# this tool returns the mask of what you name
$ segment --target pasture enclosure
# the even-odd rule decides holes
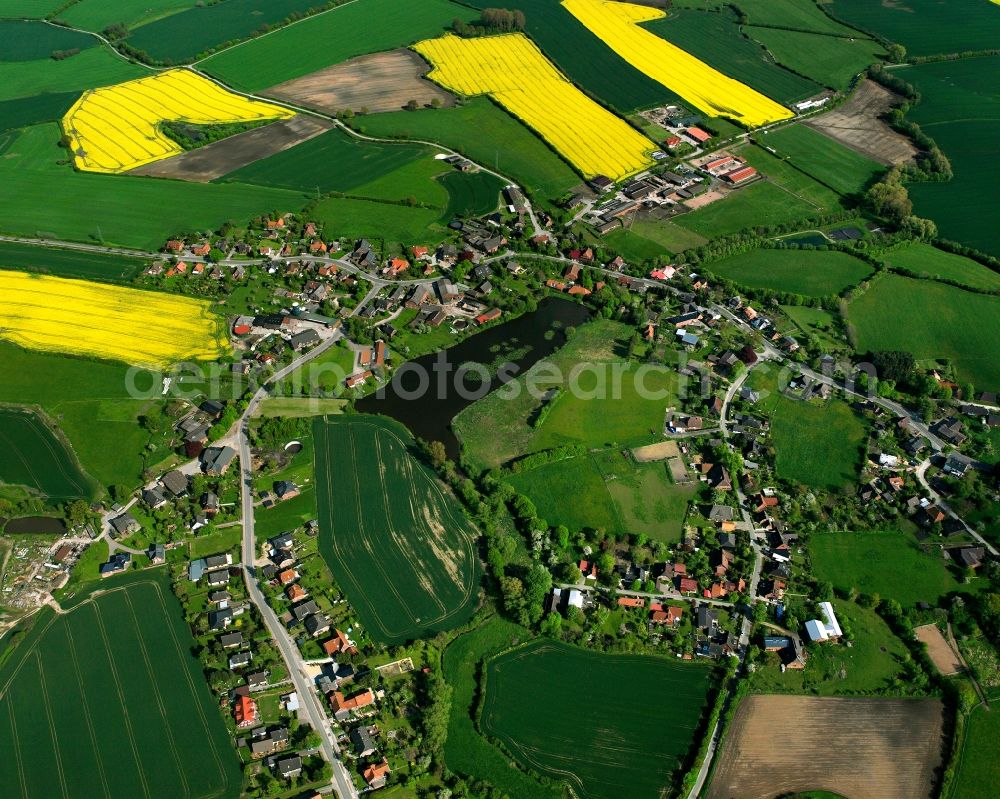
[[[971,259],[944,251],[922,242],[911,242],[886,254],[885,259],[892,267],[904,269],[917,276],[956,282],[971,288],[992,291],[1000,290],[1000,273]]]
[[[688,759],[712,685],[710,668],[655,657],[607,654],[546,640],[537,640],[487,660],[481,726],[485,734],[500,741],[522,765],[558,781],[566,780],[581,799],[617,799],[626,784],[630,798],[659,799]],[[605,703],[586,699],[605,695],[613,685],[621,687],[615,693],[613,714]],[[670,708],[669,713],[650,712],[650,707]]]
[[[1000,56],[981,57],[916,65],[901,70],[898,74],[917,88],[923,100],[909,111],[908,118],[922,126],[925,132],[933,138],[951,162],[954,178],[945,182],[914,183],[908,186],[915,214],[935,220],[942,238],[958,241],[1000,257],[1000,226],[994,223],[1000,214],[1000,192],[996,189],[1000,174],[1000,164],[989,157],[1000,134]],[[996,16],[1000,21],[1000,6],[984,2]]]
[[[182,360],[213,360],[230,351],[223,318],[213,315],[208,301],[93,282],[9,271],[0,271],[0,314],[5,320],[0,337],[26,348],[117,360],[136,365],[167,366]]]
[[[787,158],[790,163],[815,179],[842,194],[860,194],[882,169],[882,165],[807,126],[798,124],[771,131],[761,138],[762,143],[777,150],[778,155]]]
[[[44,607],[34,625],[0,670],[0,714],[6,731],[3,747],[7,766],[0,771],[0,794],[8,797],[90,799],[97,796],[198,797],[202,799],[237,799],[242,788],[242,775],[219,712],[190,649],[193,643],[165,573],[130,576],[113,581],[102,595],[79,604],[62,616]]]
[[[868,264],[848,254],[835,251],[785,250],[762,248],[705,264],[705,269],[717,276],[745,286],[814,297],[823,297],[837,294],[869,277],[874,272]]]
[[[437,177],[438,182],[448,191],[449,201],[442,219],[446,223],[457,216],[478,217],[491,213],[496,210],[500,202],[499,198],[500,192],[504,187],[504,182],[486,172],[466,173],[451,171]]]
[[[751,127],[791,117],[793,113],[771,99],[709,65],[639,24],[664,18],[663,10],[648,6],[602,0],[563,0],[562,5],[598,38],[638,71],[650,77],[701,111],[711,116],[729,117]],[[769,74],[768,83],[777,82],[777,73]],[[784,87],[781,91],[795,91]],[[733,57],[727,53],[726,61]]]
[[[487,95],[535,131],[586,177],[605,175],[616,180],[629,176],[652,164],[649,153],[657,148],[651,141],[588,97],[559,72],[530,39],[519,33],[467,39],[451,35],[417,43],[413,48],[434,65],[427,77],[449,90],[467,96]]]
[[[83,473],[74,455],[37,414],[21,409],[0,407],[0,483],[22,485],[34,490],[46,497],[57,501],[80,498],[90,500],[96,496],[96,487],[91,479]]]
[[[745,36],[732,10],[709,11],[685,9],[675,11],[671,16],[653,21],[644,27],[720,73],[740,82],[779,103],[788,104],[813,96],[822,90],[822,86],[777,64],[758,44]],[[701,108],[713,116],[729,116],[715,108],[709,109]]]
[[[810,536],[808,548],[813,569],[818,579],[831,582],[834,587],[845,592],[853,588],[862,593],[894,599],[904,607],[912,607],[923,601],[935,606],[939,599],[949,593],[974,591],[975,587],[961,582],[948,568],[940,553],[928,553],[921,548],[913,536],[901,531],[879,532],[818,532]]]
[[[841,91],[847,91],[853,79],[871,65],[878,62],[885,54],[885,49],[877,42],[866,37],[846,38],[824,34],[785,29],[781,27],[745,27],[746,35],[766,48],[778,63],[822,85]],[[804,4],[816,7],[811,0]]]
[[[905,46],[909,55],[918,56],[994,49],[1000,36],[1000,7],[988,0],[907,0],[903,2],[871,2],[867,0],[833,0],[825,5],[832,16],[860,29]]]
[[[736,4],[747,16],[750,24],[755,25],[811,31],[846,37],[857,36],[857,31],[829,17],[814,0],[739,0]]]
[[[319,71],[363,55],[409,46],[419,40],[440,35],[457,19],[469,21],[479,15],[467,7],[449,0],[422,0],[418,3],[400,3],[396,0],[357,0],[215,55],[199,63],[199,68],[240,89],[256,92],[306,76],[311,80],[320,78]]]
[[[242,97],[189,70],[177,69],[113,86],[85,92],[63,119],[62,125],[77,168],[83,171],[118,173],[182,152],[181,146],[160,129],[161,122],[180,121],[200,125],[237,122],[249,122],[290,118],[294,112],[278,106]]]
[[[856,330],[858,351],[907,350],[918,359],[950,359],[961,381],[969,380],[980,390],[1000,389],[1000,362],[993,355],[1000,343],[1000,298],[978,294],[938,282],[913,279],[890,274],[873,281],[869,289],[850,303],[846,317]]]
[[[379,417],[318,417],[314,423],[317,477],[316,481],[321,553],[373,638],[383,643],[399,643],[425,634],[458,626],[472,614],[479,599],[479,561],[476,549],[477,532],[464,515],[458,503],[437,480],[433,473],[412,455],[413,440],[402,426]]]
[[[141,271],[146,263],[141,259],[121,255],[32,245],[9,241],[0,241],[0,269],[12,269],[18,271],[39,272],[58,276],[115,282],[129,282]]]
[[[436,142],[508,175],[520,184],[553,199],[580,183],[580,179],[567,164],[521,123],[484,97],[471,99],[460,107],[447,109],[389,113],[370,116],[354,123],[362,132],[373,136],[413,138]]]
[[[996,787],[1000,778],[1000,760],[996,756],[996,744],[1000,736],[1000,703],[994,702],[989,706],[978,706],[970,713],[966,725],[966,736],[960,757],[956,777],[951,794],[952,799],[992,799],[996,791]]]
[[[676,218],[676,224],[708,239],[715,238],[758,226],[770,226],[818,216],[823,212],[813,204],[790,193],[775,182],[765,180],[730,193],[722,199]]]
[[[706,793],[707,799],[771,799],[776,796],[811,791],[824,791],[857,799],[910,799],[933,796],[936,769],[942,761],[945,707],[939,699],[826,698],[764,695],[746,697],[737,710],[717,758],[716,772]],[[794,729],[796,734],[785,736],[780,747],[773,744],[776,729]]]
[[[421,107],[429,106],[434,100],[443,107],[454,106],[454,97],[431,82],[423,79],[429,68],[425,61],[411,50],[400,49],[391,51],[362,56],[265,89],[267,95],[332,115],[348,110],[357,113],[377,113],[403,110],[411,101]]]

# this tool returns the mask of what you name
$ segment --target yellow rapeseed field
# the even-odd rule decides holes
[[[742,83],[721,73],[675,45],[643,28],[638,24],[664,17],[662,9],[608,0],[562,0],[562,5],[593,33],[629,64],[663,85],[706,114],[732,118],[750,127],[758,126],[794,116],[790,110]]]
[[[274,104],[248,99],[227,90],[205,77],[186,69],[172,69],[155,75],[85,92],[62,119],[62,128],[69,139],[76,166],[81,170],[108,173],[120,173],[182,152],[181,147],[158,129],[164,121],[181,121],[197,124],[227,123],[288,118],[295,113]]]
[[[168,366],[180,361],[214,359],[230,351],[228,337],[221,319],[211,313],[208,301],[93,282],[13,271],[0,271],[0,337],[31,349],[83,355],[122,361],[141,366]]]
[[[650,154],[657,146],[625,122],[594,102],[568,81],[528,38],[521,34],[503,35],[468,39],[450,35],[417,43],[413,48],[434,66],[428,77],[446,88],[467,96],[487,94],[534,130],[585,176],[605,175],[617,180],[642,170],[652,163]]]

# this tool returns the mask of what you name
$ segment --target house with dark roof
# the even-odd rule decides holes
[[[985,555],[985,548],[980,546],[965,547],[952,551],[952,556],[958,564],[965,568],[976,570],[982,565],[982,561]]]
[[[355,755],[359,757],[367,757],[375,753],[376,747],[371,734],[375,727],[361,726],[350,731],[349,735]]]
[[[161,484],[173,497],[179,497],[185,494],[188,489],[188,477],[178,470],[174,470],[163,475],[160,479]]]
[[[141,526],[134,516],[127,512],[115,517],[110,520],[110,524],[113,538],[123,537],[137,532],[141,530]]]
[[[156,509],[161,507],[166,504],[167,500],[162,491],[156,487],[142,490],[142,500],[150,509]]]
[[[102,578],[108,577],[124,571],[128,569],[131,559],[130,553],[126,552],[117,552],[106,562],[99,565],[99,573]]]
[[[241,645],[243,641],[243,636],[241,632],[232,632],[221,636],[219,640],[222,647],[225,648],[233,648]]]
[[[290,780],[298,776],[302,770],[302,761],[298,755],[279,759],[275,763],[275,770],[279,777]]]
[[[224,474],[228,469],[237,454],[234,449],[227,446],[221,447],[208,447],[201,453],[202,467],[206,474],[218,476]]]

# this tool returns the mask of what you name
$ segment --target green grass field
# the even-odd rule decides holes
[[[806,306],[795,306],[781,305],[781,309],[791,320],[801,332],[815,336],[825,347],[830,349],[835,348],[839,341],[837,333],[836,320],[833,314],[825,310]],[[791,335],[797,335],[793,330]]]
[[[38,19],[43,18],[58,7],[64,4],[63,0],[0,0],[0,17],[27,18]]]
[[[778,250],[764,248],[728,257],[705,265],[705,270],[723,278],[745,286],[817,297],[833,295],[857,284],[872,274],[872,268],[864,262],[848,254],[834,251]]]
[[[582,799],[616,799],[627,784],[629,797],[659,799],[683,766],[695,741],[711,685],[711,671],[703,666],[652,657],[604,654],[556,642],[537,640],[487,661],[481,727],[486,734],[501,741],[524,767],[534,769],[557,781],[565,780]],[[606,703],[592,700],[607,694],[611,686],[629,687],[615,691],[613,713]],[[670,708],[667,714],[650,713],[650,707]]]
[[[916,214],[935,220],[942,238],[958,241],[1000,257],[1000,228],[994,223],[1000,214],[1000,193],[996,189],[1000,174],[1000,163],[981,157],[992,151],[993,143],[1000,139],[1000,55],[924,64],[903,69],[898,74],[916,87],[923,100],[910,111],[908,118],[920,125],[926,134],[932,137],[951,161],[954,177],[950,181],[912,184],[908,186]],[[1000,21],[1000,5],[984,2],[982,6]],[[955,19],[966,25],[966,20],[956,14]]]
[[[917,280],[894,275],[886,275],[873,282],[868,291],[850,303],[847,318],[857,333],[857,349],[862,352],[869,351],[904,350],[912,352],[917,359],[950,359],[961,380],[971,380],[981,391],[1000,387],[1000,362],[994,355],[1000,345],[1000,298],[976,294],[941,283]]]
[[[826,10],[837,19],[905,46],[910,55],[927,55],[989,49],[996,47],[996,42],[1000,37],[1000,7],[986,0],[950,0],[946,3],[935,0],[908,0],[898,3],[863,0],[834,0],[826,4]]]
[[[739,154],[776,184],[798,199],[811,205],[815,210],[812,215],[818,211],[827,213],[841,210],[844,202],[838,193],[760,147],[746,147],[739,150]]]
[[[334,197],[322,201],[315,207],[314,216],[330,230],[351,239],[366,238],[375,241],[383,241],[387,244],[434,244],[443,239],[445,235],[444,229],[437,224],[443,212],[437,208],[424,208],[392,203]]]
[[[967,585],[960,582],[948,568],[939,552],[923,552],[913,536],[899,531],[882,532],[857,532],[815,533],[809,537],[808,548],[814,574],[818,579],[831,582],[835,588],[847,591],[854,588],[863,593],[880,595],[883,599],[892,598],[905,607],[911,607],[921,601],[934,605],[942,596],[955,591],[969,592],[976,589],[975,584]]]
[[[403,427],[379,417],[346,416],[318,418],[314,423],[321,552],[373,638],[384,643],[397,643],[462,624],[472,613],[478,601],[479,562],[476,550],[477,531],[464,515],[456,500],[444,491],[431,471],[411,455],[412,440]]]
[[[600,241],[605,246],[614,250],[624,258],[633,262],[649,260],[668,254],[676,254],[701,245],[707,242],[706,238],[671,221],[636,220],[627,228],[617,229],[603,236]]]
[[[751,25],[771,26],[826,33],[842,36],[857,36],[857,32],[834,20],[825,14],[815,0],[737,0],[736,5],[745,12]]]
[[[832,139],[799,123],[772,131],[760,138],[762,143],[777,150],[779,155],[788,159],[791,164],[827,186],[844,195],[860,194],[876,175],[882,172],[882,166]]]
[[[198,0],[115,0],[112,4],[105,0],[79,0],[59,13],[57,18],[77,28],[98,32],[113,24],[123,23],[131,29],[146,23],[160,19],[196,6]]]
[[[614,534],[642,533],[651,539],[672,542],[679,542],[688,502],[694,495],[696,486],[673,485],[664,463],[636,464],[614,449],[548,464],[511,475],[507,481],[534,502],[540,516],[551,525],[566,525],[570,530],[601,529]]]
[[[187,63],[205,51],[249,37],[264,26],[279,23],[293,13],[301,14],[316,6],[315,0],[228,0],[222,3],[205,5],[170,15],[144,25],[132,32],[128,40],[130,45],[155,59],[174,64]]]
[[[776,225],[821,215],[823,211],[811,203],[791,194],[773,181],[760,182],[740,190],[721,200],[702,208],[678,217],[676,223],[707,239],[719,237],[750,228]]]
[[[1000,703],[995,702],[989,707],[978,706],[969,715],[965,730],[965,738],[958,763],[957,774],[950,796],[954,799],[989,799],[995,795],[997,782],[1000,778],[1000,761],[996,756],[996,742],[1000,734]]]
[[[1000,290],[1000,273],[968,258],[950,253],[921,242],[913,242],[887,253],[886,260],[891,266],[900,268],[923,277],[954,281],[972,288],[993,291]]]
[[[37,272],[59,276],[116,282],[129,282],[140,273],[145,264],[141,259],[118,255],[48,247],[41,247],[14,242],[0,241],[0,268]]]
[[[480,735],[473,721],[479,697],[478,682],[480,664],[483,659],[530,639],[532,635],[530,631],[498,616],[491,616],[476,628],[457,637],[449,645],[442,656],[442,669],[444,677],[453,690],[444,755],[445,764],[451,771],[487,781],[508,796],[536,799],[563,799],[563,791],[550,784],[543,785],[512,765],[509,758]]]
[[[307,74],[361,55],[403,47],[443,34],[455,18],[470,21],[479,14],[450,0],[422,0],[418,3],[399,3],[395,0],[360,0],[209,58],[200,65],[205,71],[238,88],[248,91],[257,91]],[[374,18],[379,20],[377,25],[370,24]],[[289,58],[288,53],[295,53],[295,58]]]
[[[153,403],[128,397],[127,366],[102,361],[92,361],[24,350],[7,343],[0,343],[0,361],[4,367],[4,378],[0,383],[0,402],[41,407],[66,435],[84,470],[104,485],[115,484],[138,485],[144,466],[143,455],[150,440],[149,434],[141,428],[137,418]]]
[[[880,61],[885,54],[884,48],[874,40],[864,37],[844,38],[815,33],[776,28],[748,26],[745,31],[749,37],[764,46],[780,64],[825,86],[841,91],[846,91],[855,77],[869,66]]]
[[[0,62],[25,62],[49,58],[53,52],[74,49],[83,50],[97,45],[99,40],[87,34],[39,22],[0,20],[0,40],[4,41],[4,47],[0,53]]]
[[[644,25],[655,34],[697,57],[717,70],[746,84],[779,103],[789,104],[817,94],[822,88],[819,84],[785,69],[774,63],[760,47],[743,35],[735,14],[728,10],[712,12],[708,11],[682,10],[667,18]]]
[[[804,670],[788,670],[781,674],[777,664],[777,657],[770,654],[767,668],[758,668],[751,679],[752,690],[757,693],[805,693],[823,696],[874,691],[891,686],[901,673],[901,663],[908,655],[905,645],[893,633],[877,613],[851,602],[834,599],[833,604],[841,627],[853,637],[853,646],[849,648],[843,645],[811,646],[807,665]],[[802,607],[803,620],[813,618],[812,607]]]
[[[179,795],[226,799],[239,797],[243,779],[216,702],[208,690],[196,659],[189,653],[193,643],[164,571],[157,574],[134,575],[101,584],[111,590],[78,605],[64,616],[44,607],[34,625],[0,671],[0,713],[6,733],[7,768],[0,770],[0,795],[32,798],[118,796],[172,797]]]
[[[81,470],[73,454],[48,426],[35,414],[12,408],[0,408],[0,483],[28,486],[54,501],[79,498],[91,500],[96,496],[96,486]]]
[[[267,210],[292,211],[304,206],[308,198],[300,192],[241,184],[200,184],[140,177],[76,172],[67,164],[57,163],[68,155],[58,146],[59,128],[51,123],[25,129],[10,145],[0,160],[0,178],[6,190],[0,195],[0,232],[97,243],[158,250],[171,235],[194,229],[215,229],[227,220],[242,222]]]
[[[0,100],[33,96],[46,93],[75,92],[121,82],[150,74],[149,70],[126,61],[113,53],[107,46],[89,48],[69,58],[59,61],[46,57],[28,62],[0,62]]]
[[[436,179],[448,192],[448,204],[441,219],[446,223],[456,217],[479,217],[493,212],[501,202],[499,195],[505,183],[492,175],[484,172],[468,173],[449,171]]]
[[[511,177],[518,183],[551,198],[556,198],[582,182],[575,172],[526,127],[486,98],[479,96],[456,108],[393,112],[355,119],[354,125],[369,135],[379,137],[398,137],[431,141],[455,150],[474,160]]]

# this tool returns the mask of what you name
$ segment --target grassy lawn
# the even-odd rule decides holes
[[[448,204],[442,217],[442,221],[447,222],[456,217],[480,217],[496,210],[501,201],[499,195],[505,183],[492,175],[484,172],[466,173],[455,171],[449,168],[448,172],[438,177],[438,182],[448,191]]]
[[[343,389],[343,379],[354,372],[357,359],[356,353],[341,341],[310,362],[298,368],[281,381],[280,388],[281,392],[296,394],[299,390],[333,392]]]
[[[313,217],[328,229],[350,239],[367,238],[372,241],[382,241],[386,246],[399,245],[406,246],[417,244],[434,245],[446,237],[445,228],[438,223],[442,215],[441,208],[425,208],[393,203],[345,198],[332,197],[323,200],[315,206]]]
[[[971,288],[993,291],[1000,290],[1000,273],[968,258],[950,253],[921,242],[911,242],[898,249],[893,250],[886,255],[886,259],[891,266],[901,268],[922,277],[933,278],[955,281]]]
[[[774,149],[791,164],[843,195],[860,194],[876,175],[882,172],[883,166],[828,137],[802,124],[795,124],[761,135],[761,142]]]
[[[706,238],[669,220],[636,220],[627,229],[621,228],[608,233],[600,239],[601,244],[615,251],[628,261],[639,262],[649,260],[669,254],[675,254],[706,243]]]
[[[745,30],[747,35],[767,48],[778,63],[825,86],[841,91],[847,91],[853,78],[872,64],[879,62],[885,51],[879,43],[865,37],[845,38],[814,33],[755,26],[748,26]],[[816,6],[811,2],[803,5]]]
[[[996,742],[1000,736],[1000,704],[994,702],[990,708],[978,707],[970,714],[966,726],[966,736],[959,761],[956,778],[951,795],[956,799],[989,799],[995,795],[997,783],[1000,779],[1000,760],[996,756]]]
[[[195,536],[190,539],[188,547],[190,559],[196,559],[218,553],[228,552],[239,547],[242,539],[242,525],[234,525],[207,535]]]
[[[853,637],[853,647],[837,644],[808,646],[809,656],[805,669],[779,672],[777,656],[768,655],[768,666],[757,669],[752,678],[752,689],[759,693],[805,693],[823,696],[872,691],[888,687],[900,672],[900,661],[907,656],[906,647],[875,612],[850,602],[834,599],[833,604],[842,629]],[[807,614],[803,619],[814,618]]]
[[[770,180],[803,202],[810,204],[817,212],[828,213],[843,210],[843,201],[839,194],[798,169],[789,163],[773,155],[759,146],[749,146],[738,149],[738,153]]]
[[[848,320],[856,331],[858,351],[904,350],[912,352],[917,359],[950,359],[961,381],[970,380],[980,390],[1000,389],[1000,361],[994,355],[1000,345],[1000,298],[976,294],[941,283],[917,280],[893,275],[886,275],[873,282],[870,289],[851,303],[848,309]]]
[[[109,546],[107,540],[100,540],[89,545],[81,555],[74,566],[67,584],[56,593],[58,599],[75,594],[83,585],[100,580],[99,566],[108,560],[109,554]]]
[[[848,254],[834,251],[796,250],[780,250],[763,248],[735,255],[705,264],[704,268],[715,275],[745,286],[799,294],[812,297],[821,297],[837,294],[869,277],[873,270],[868,264]]]
[[[831,582],[835,588],[846,591],[854,588],[862,593],[895,599],[904,607],[911,607],[920,601],[935,605],[942,596],[956,591],[969,592],[978,591],[984,581],[979,580],[967,585],[960,582],[935,548],[930,552],[924,552],[911,534],[899,531],[857,532],[813,533],[807,543],[814,574],[818,579]]]
[[[395,0],[360,0],[211,57],[199,65],[205,71],[240,89],[253,92],[290,80],[361,55],[407,46],[423,39],[441,35],[455,19],[470,21],[478,17],[477,13],[447,0],[423,0],[419,3],[400,4]],[[375,19],[380,20],[376,26],[370,23]]]
[[[300,417],[341,413],[348,400],[317,398],[275,397],[265,399],[259,407],[260,415],[264,417]]]
[[[707,239],[726,235],[750,228],[781,224],[820,215],[822,211],[812,203],[795,196],[768,179],[732,193],[725,198],[695,211],[678,216],[675,223]]]
[[[487,661],[481,726],[485,733],[502,741],[524,768],[536,769],[554,780],[568,782],[579,795],[588,799],[612,799],[621,795],[621,785],[628,783],[629,797],[659,799],[677,776],[693,745],[711,685],[711,670],[702,664],[683,663],[662,658],[600,653],[549,640],[536,640]],[[616,700],[614,715],[599,703],[580,703],[580,697],[598,695],[612,685],[629,686]],[[649,705],[671,707],[667,717],[649,713]]]
[[[150,74],[148,69],[131,63],[112,53],[109,47],[91,47],[74,56],[58,61],[50,58],[47,52],[44,57],[29,62],[0,60],[0,100],[40,95],[48,93],[74,92],[122,82]]]
[[[838,345],[836,322],[834,315],[822,309],[805,306],[793,306],[781,305],[781,309],[802,332],[816,337],[828,347],[834,348]]]
[[[509,758],[480,735],[473,721],[476,705],[479,700],[479,666],[485,658],[531,639],[530,631],[494,615],[478,627],[457,637],[444,652],[442,660],[443,675],[453,691],[444,756],[446,767],[454,772],[487,781],[508,796],[538,799],[562,799],[563,792],[554,786],[542,784],[511,765]]]
[[[460,152],[470,158],[510,176],[519,183],[549,198],[556,198],[582,182],[580,177],[525,126],[483,97],[471,99],[458,108],[392,112],[355,119],[355,124],[362,132],[374,136],[410,138],[435,142]]]
[[[779,476],[811,486],[836,490],[855,484],[862,464],[862,447],[866,439],[866,426],[846,402],[835,398],[825,402],[814,400],[804,402],[786,397],[777,391],[776,376],[769,366],[754,369],[749,379],[751,386],[768,393],[757,406],[771,415],[771,436],[775,449],[776,470]]]
[[[0,194],[0,231],[8,233],[158,250],[166,239],[180,231],[214,229],[227,220],[243,221],[268,210],[293,211],[305,205],[306,197],[296,191],[241,184],[200,184],[125,175],[105,175],[74,171],[65,161],[67,153],[58,146],[60,135],[56,124],[42,124],[22,131],[0,159],[0,179],[6,190]]]

